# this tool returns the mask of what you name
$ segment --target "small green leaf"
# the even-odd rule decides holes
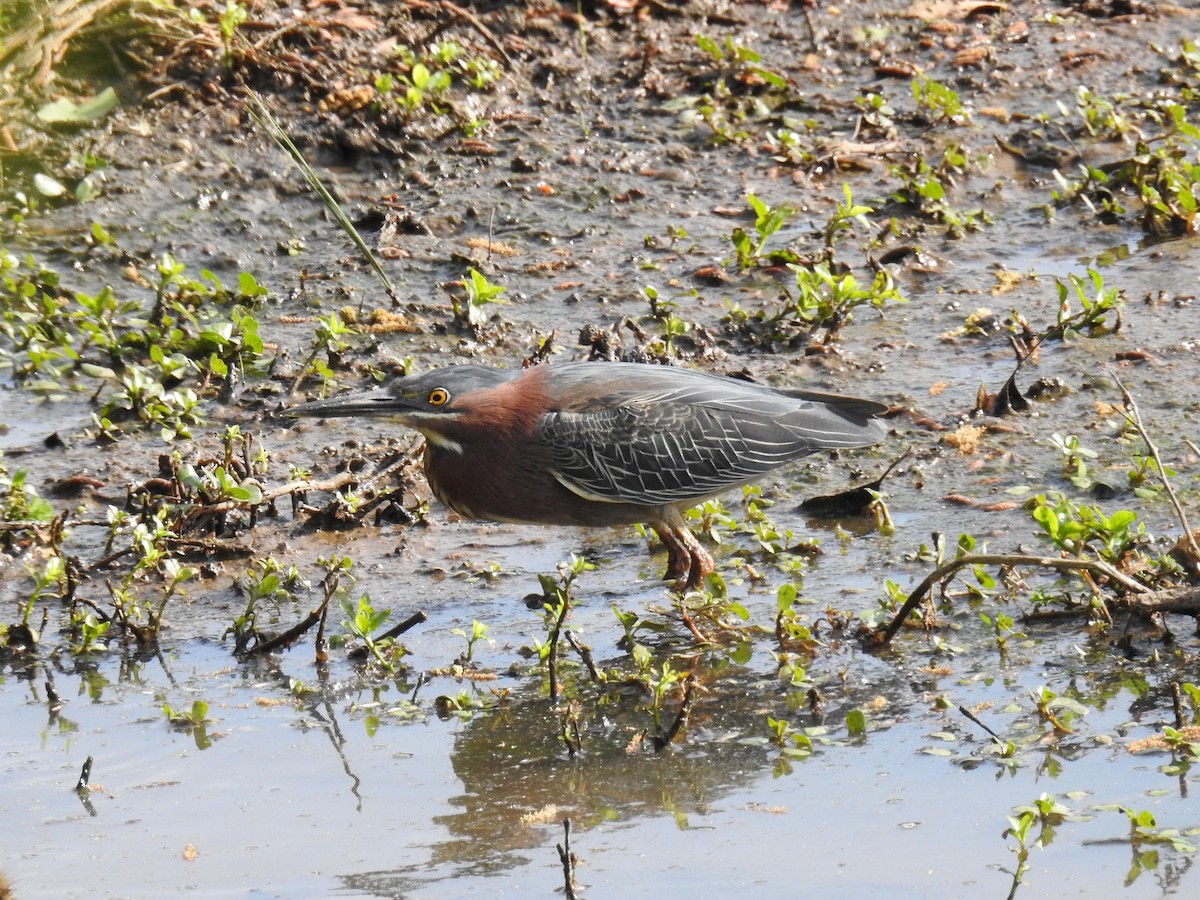
[[[61,98],[40,108],[36,115],[41,121],[52,124],[77,124],[86,123],[105,116],[118,105],[119,100],[113,87],[109,87],[94,97],[78,104],[66,98]]]
[[[847,712],[845,718],[849,734],[852,736],[861,736],[866,734],[866,720],[865,713],[860,709],[855,708]]]

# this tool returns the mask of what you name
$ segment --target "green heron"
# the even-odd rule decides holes
[[[669,552],[668,577],[693,590],[713,568],[713,559],[686,526],[684,511],[728,489],[748,484],[796,459],[821,450],[869,447],[883,439],[887,429],[876,417],[888,409],[882,403],[813,391],[779,389],[691,370],[635,363],[573,362],[509,370],[462,364],[398,379],[380,390],[309,403],[288,410],[288,415],[319,417],[369,416],[392,420],[422,433],[426,439],[424,469],[432,491],[446,506],[467,518],[516,523],[587,526],[650,524]]]

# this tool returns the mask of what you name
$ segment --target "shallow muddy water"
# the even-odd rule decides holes
[[[1017,897],[1156,897],[1197,893],[1196,855],[1161,829],[1196,843],[1195,775],[1186,759],[1129,746],[1174,724],[1170,684],[1196,681],[1198,640],[1187,616],[1154,623],[1118,611],[1109,629],[1077,616],[1025,622],[1035,590],[1087,592],[1035,571],[1006,599],[972,596],[957,581],[931,630],[904,629],[888,650],[864,651],[856,631],[886,622],[887,581],[908,592],[933,569],[920,545],[968,534],[994,552],[1055,553],[1021,503],[1046,490],[1138,514],[1156,556],[1181,534],[1170,503],[1133,494],[1128,473],[1141,446],[1122,424],[1114,372],[1131,391],[1195,521],[1197,292],[1196,237],[1149,238],[1134,214],[1102,217],[1075,203],[1047,218],[1053,171],[1015,162],[997,143],[1070,103],[1076,88],[1148,97],[1161,88],[1154,46],[1173,47],[1200,22],[1186,6],[1143,16],[1088,15],[1065,5],[1016,2],[996,13],[879,3],[813,13],[821,50],[806,54],[801,13],[750,3],[701,8],[647,3],[631,18],[609,5],[582,21],[552,5],[512,5],[481,20],[516,60],[479,116],[494,118],[486,153],[456,139],[417,141],[379,129],[377,152],[336,158],[327,120],[305,103],[279,114],[343,203],[382,256],[415,331],[349,336],[337,388],[367,384],[367,366],[412,358],[415,370],[464,360],[514,367],[552,333],[558,358],[586,358],[582,329],[612,330],[619,350],[644,353],[661,327],[641,290],[653,286],[688,327],[676,344],[680,364],[877,398],[894,406],[887,443],[835,459],[811,457],[764,484],[764,514],[793,544],[813,538],[823,552],[793,563],[764,553],[742,496],[724,498],[732,520],[713,551],[732,600],[745,609],[713,646],[693,646],[661,578],[666,556],[634,529],[588,531],[462,522],[434,502],[425,522],[321,532],[301,525],[282,497],[277,515],[231,515],[225,543],[169,603],[156,646],[111,639],[80,653],[67,607],[52,594],[36,602],[29,623],[46,622],[34,651],[0,655],[0,867],[17,898],[199,896],[456,898],[563,894],[562,820],[569,817],[579,895],[597,897],[820,895],[824,897],[1008,897],[1019,858],[1009,818],[1047,794],[1064,807],[1033,828]],[[274,378],[252,377],[231,397],[204,394],[205,423],[168,445],[153,426],[96,442],[91,391],[47,390],[0,369],[0,466],[18,472],[72,524],[63,548],[87,569],[79,594],[104,611],[124,570],[106,566],[106,516],[173,451],[201,469],[221,456],[223,431],[234,423],[267,453],[262,489],[287,484],[294,466],[329,479],[347,463],[417,446],[382,422],[296,423],[280,415],[320,317],[344,307],[389,308],[382,290],[284,155],[221,93],[223,109],[124,107],[94,146],[111,161],[99,199],[43,211],[4,232],[2,249],[54,267],[77,292],[108,285],[149,307],[154,292],[138,282],[168,250],[194,275],[206,267],[227,284],[249,271],[271,294],[255,312],[261,337],[287,355]],[[765,246],[816,256],[845,184],[874,211],[834,251],[865,284],[885,250],[919,244],[921,262],[887,263],[907,304],[859,308],[825,353],[814,341],[753,341],[727,324],[730,309],[769,310],[793,275],[765,265],[738,273],[729,234],[754,225],[745,195],[797,210]],[[264,632],[287,629],[320,604],[323,556],[353,559],[352,599],[365,594],[396,623],[421,610],[428,619],[398,638],[408,652],[392,676],[335,646],[318,666],[312,633],[267,659],[239,660],[229,633],[248,600],[234,583],[269,556],[309,583],[260,612]],[[1021,390],[1040,378],[1062,386],[1023,414],[992,419],[974,448],[944,440],[971,416],[980,386],[997,392],[1016,365],[1006,319],[1014,310],[1039,332],[1057,321],[1057,281],[1092,270],[1124,294],[1119,331],[1047,341],[1016,377]],[[753,137],[715,144],[693,114],[708,75],[694,34],[736,38],[787,75],[799,96],[776,116],[744,120]],[[904,153],[935,157],[954,141],[976,162],[953,178],[952,205],[986,211],[993,221],[958,237],[890,201]],[[611,682],[594,684],[577,652],[562,646],[564,697],[552,702],[535,646],[548,640],[544,615],[524,602],[573,553],[596,565],[575,582],[570,627]],[[649,675],[635,671],[614,609],[636,613],[656,678],[671,670],[695,676],[690,715],[673,743],[657,754]],[[861,515],[825,520],[801,512],[800,501],[876,477],[907,448],[913,452],[883,484],[894,532]],[[971,104],[970,122],[918,124],[908,81],[879,73],[889,60],[912,60]],[[17,624],[48,551],[26,539],[0,555],[0,622]],[[453,326],[450,294],[470,264],[507,289],[489,327],[475,333]],[[884,92],[897,111],[893,151],[830,150],[855,138],[855,97]],[[853,158],[844,169],[781,163],[764,144],[787,121],[818,151]],[[779,586],[795,582],[812,645],[783,652],[774,636]],[[1131,155],[1127,141],[1065,135],[1065,123],[1046,140],[1097,165]],[[1092,489],[1071,484],[1053,434],[1078,436]],[[1069,728],[1053,729],[1037,707],[1047,695],[1068,701]],[[167,721],[199,699],[209,706],[202,728]],[[103,483],[72,497],[52,488],[80,473]],[[1156,831],[1133,838],[1124,810],[1151,813]],[[93,221],[113,232],[115,247],[83,249]],[[459,17],[447,33],[484,48],[483,32]],[[986,622],[1007,611],[1019,632],[1001,643]],[[988,46],[986,65],[954,64],[959,47]],[[657,710],[670,720],[684,701],[681,680]],[[134,581],[149,605],[164,589],[158,576]],[[996,324],[952,336],[984,306]],[[429,498],[419,478],[406,482],[406,502]],[[462,661],[473,620],[489,629]],[[775,740],[771,720],[810,741]],[[72,791],[90,757],[90,792]],[[1071,47],[1097,51],[1077,67]],[[347,632],[335,607],[330,636]]]

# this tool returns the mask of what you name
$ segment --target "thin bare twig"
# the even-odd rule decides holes
[[[1200,563],[1200,550],[1181,503],[1163,467],[1158,448],[1151,438],[1142,421],[1138,407],[1132,396],[1114,371],[1109,370],[1109,374],[1117,385],[1122,395],[1126,419],[1134,426],[1145,443],[1156,465],[1158,475],[1168,495],[1183,530],[1183,539],[1187,544],[1193,564]]]
[[[376,256],[367,245],[353,224],[291,139],[257,94],[251,93],[251,117],[262,126],[272,140],[291,157],[312,189],[316,193],[345,234],[350,238],[368,263],[394,305],[400,304],[399,294]]]
[[[548,673],[550,682],[550,699],[552,703],[556,702],[558,697],[557,665],[558,645],[564,622],[570,608],[570,596],[564,596],[560,610],[554,626],[549,635],[549,650],[547,658]]]
[[[564,842],[556,845],[560,860],[563,867],[565,896],[570,900],[576,900],[575,885],[575,870],[577,859],[570,847],[570,838],[571,826],[570,819],[563,819],[564,834]]]
[[[966,717],[967,719],[981,728],[995,741],[998,746],[1005,747],[1005,742],[999,738],[997,734],[974,714],[964,706],[960,705],[958,707],[960,713]]]
[[[580,657],[588,671],[592,680],[598,683],[603,683],[606,679],[596,666],[590,650],[587,646],[580,644],[572,632],[568,631],[565,636],[567,641]]]
[[[513,66],[513,61],[500,42],[475,14],[466,9],[446,0],[443,0],[441,5],[444,11],[465,21],[480,34],[502,59],[506,67],[511,70]]]

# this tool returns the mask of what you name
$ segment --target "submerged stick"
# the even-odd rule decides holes
[[[325,609],[328,605],[328,598],[320,606],[309,614],[306,618],[277,636],[246,650],[244,656],[250,656],[263,655],[290,646],[321,620]]]
[[[417,625],[427,621],[428,617],[424,611],[418,611],[402,622],[382,634],[377,640],[393,639],[404,633]]]
[[[575,885],[575,870],[577,859],[570,847],[570,838],[571,826],[570,819],[563,819],[564,841],[556,846],[563,869],[564,879],[564,892],[568,900],[576,900]]]
[[[93,765],[93,757],[88,756],[83,764],[80,776],[75,787],[76,792],[85,792],[89,790],[90,775]]]
[[[684,696],[677,715],[669,728],[666,732],[656,736],[654,743],[656,753],[671,745],[680,730],[686,723],[689,718],[693,702],[696,679],[694,674],[690,674],[685,681],[685,687]]]

